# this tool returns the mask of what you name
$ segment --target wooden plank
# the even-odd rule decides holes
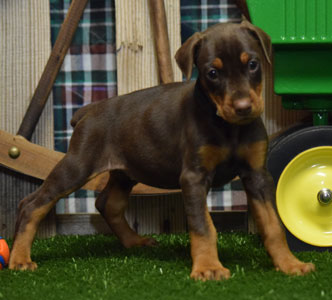
[[[27,1],[15,0],[9,1],[0,1],[0,32],[1,37],[0,48],[0,89],[1,93],[0,110],[0,129],[15,135],[25,113],[32,95],[37,85],[51,52],[50,33],[50,0],[31,0]],[[21,199],[36,189],[40,185],[41,181],[0,166],[0,235],[9,238],[13,236],[15,228],[16,216],[18,204]],[[53,128],[53,112],[52,97],[49,98],[32,138],[33,142],[53,150],[54,143]],[[56,231],[55,212],[53,211],[38,229],[38,236],[46,237],[54,235]]]
[[[4,167],[0,166],[0,180],[1,184],[0,195],[0,236],[8,238],[12,238],[14,234],[15,228],[17,209],[19,201],[29,194],[36,190],[41,185],[41,180],[16,172]],[[54,208],[42,222],[38,229],[37,236],[40,237],[47,237],[56,235],[55,210]]]
[[[53,86],[54,82],[62,64],[65,56],[73,38],[88,0],[73,0],[71,4],[65,19],[61,27],[56,41],[53,48],[50,56],[40,79],[37,87],[33,95],[28,108],[25,114],[17,134],[23,136],[27,139],[30,140],[46,103]]]
[[[139,234],[166,233],[173,233],[186,232],[187,228],[187,225],[184,208],[184,204],[180,195],[176,194],[168,195],[160,195],[151,197],[147,196],[131,196],[125,215],[129,225]],[[106,233],[111,233],[110,228],[99,214],[59,214],[57,217],[57,226],[58,234],[85,234]]]
[[[247,20],[251,21],[246,0],[235,0],[235,2],[237,6],[241,12],[246,18]]]
[[[0,133],[0,163],[5,166],[11,169],[33,177],[41,179],[45,179],[50,172],[56,164],[65,154],[59,152],[53,151],[44,147],[34,144],[28,141],[24,137],[12,135],[6,132],[1,130]],[[9,149],[14,146],[20,149],[21,155],[16,159],[12,159],[8,154]]]
[[[118,93],[120,95],[159,84],[158,75],[158,68],[156,55],[153,38],[152,29],[149,13],[148,1],[144,0],[115,0],[116,14],[116,37]],[[172,67],[175,81],[182,81],[182,75],[176,64],[174,57],[175,53],[181,44],[180,25],[180,0],[164,0],[165,6],[168,29]]]
[[[168,32],[166,15],[164,1],[162,0],[149,0],[150,13],[151,19],[151,23],[155,45],[157,59],[158,65],[158,71],[160,83],[164,84],[173,82],[174,80],[173,72],[172,67],[170,50]]]
[[[10,133],[15,134],[18,129],[29,104],[31,97],[34,92],[51,52],[50,33],[50,0],[31,0],[27,1],[15,0],[9,1],[0,1],[0,30],[1,34],[0,53],[0,89],[1,93],[0,110],[0,129]],[[33,136],[33,142],[52,149],[54,144],[53,125],[53,112],[52,97],[49,97]]]
[[[103,234],[112,234],[110,228],[104,220],[101,215],[97,214],[92,214],[77,213],[73,214],[59,214],[56,216],[57,230],[57,234],[64,235],[82,235]]]
[[[0,164],[6,167],[29,176],[45,180],[48,175],[57,163],[63,158],[65,154],[61,152],[54,151],[32,143],[20,136],[16,136],[0,130]],[[108,171],[97,176],[88,182],[82,189],[101,191],[107,183],[108,177]],[[156,188],[141,184],[137,184],[134,188],[132,194],[155,194],[176,193],[180,190],[168,190]],[[15,159],[11,158],[8,154],[8,152],[11,147],[17,147],[20,151],[20,156]]]

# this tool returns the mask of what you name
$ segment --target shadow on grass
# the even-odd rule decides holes
[[[148,259],[156,259],[166,261],[171,261],[181,259],[190,259],[190,249],[188,237],[184,235],[179,236],[175,235],[165,236],[167,235],[160,236],[156,235],[152,236],[157,240],[158,244],[157,246],[149,247],[135,247],[128,249],[125,248],[116,237],[105,235],[95,235],[91,236],[58,236],[47,239],[36,239],[32,248],[32,255],[36,260],[43,261],[51,259],[59,258],[63,259],[68,258],[81,258],[81,259],[94,257],[97,258],[107,258],[109,257],[123,259],[126,257],[136,256]]]
[[[147,260],[155,260],[167,262],[182,262],[189,266],[191,265],[189,234],[162,234],[160,235],[150,235],[158,241],[158,246],[148,247],[136,247],[128,249],[124,248],[120,242],[116,237],[108,235],[74,236],[58,236],[47,239],[37,239],[34,244],[32,250],[32,257],[37,263],[59,259],[64,260],[94,258],[115,258],[121,261],[127,258],[133,258]],[[224,233],[218,235],[218,251],[220,259],[225,266],[238,266],[249,265],[250,268],[267,270],[273,268],[272,264],[266,253],[258,236],[239,233]]]

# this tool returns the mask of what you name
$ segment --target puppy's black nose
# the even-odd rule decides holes
[[[243,99],[238,99],[233,102],[233,106],[235,111],[238,116],[246,116],[250,114],[252,110],[251,99],[249,98],[241,98]]]

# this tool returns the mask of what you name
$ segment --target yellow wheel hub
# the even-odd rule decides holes
[[[332,246],[332,151],[332,147],[326,146],[322,146],[309,149],[299,154],[286,166],[279,179],[277,187],[277,208],[282,221],[290,232],[296,237],[304,242],[315,246],[326,247]]]

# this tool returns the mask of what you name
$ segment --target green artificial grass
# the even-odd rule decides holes
[[[7,269],[0,271],[0,299],[12,300],[17,299],[58,299],[122,299],[178,299],[256,299],[302,299],[331,299],[332,295],[332,252],[305,252],[295,254],[304,261],[313,261],[316,265],[317,271],[302,277],[288,276],[274,270],[271,262],[264,249],[258,236],[241,233],[228,233],[219,235],[218,243],[220,258],[223,264],[231,270],[232,276],[228,281],[195,282],[189,278],[191,266],[189,238],[187,234],[158,235],[154,236],[160,244],[156,247],[146,248],[124,249],[116,238],[102,235],[88,236],[59,236],[47,239],[36,239],[32,249],[32,259],[38,263],[39,267],[36,271],[11,271]]]

